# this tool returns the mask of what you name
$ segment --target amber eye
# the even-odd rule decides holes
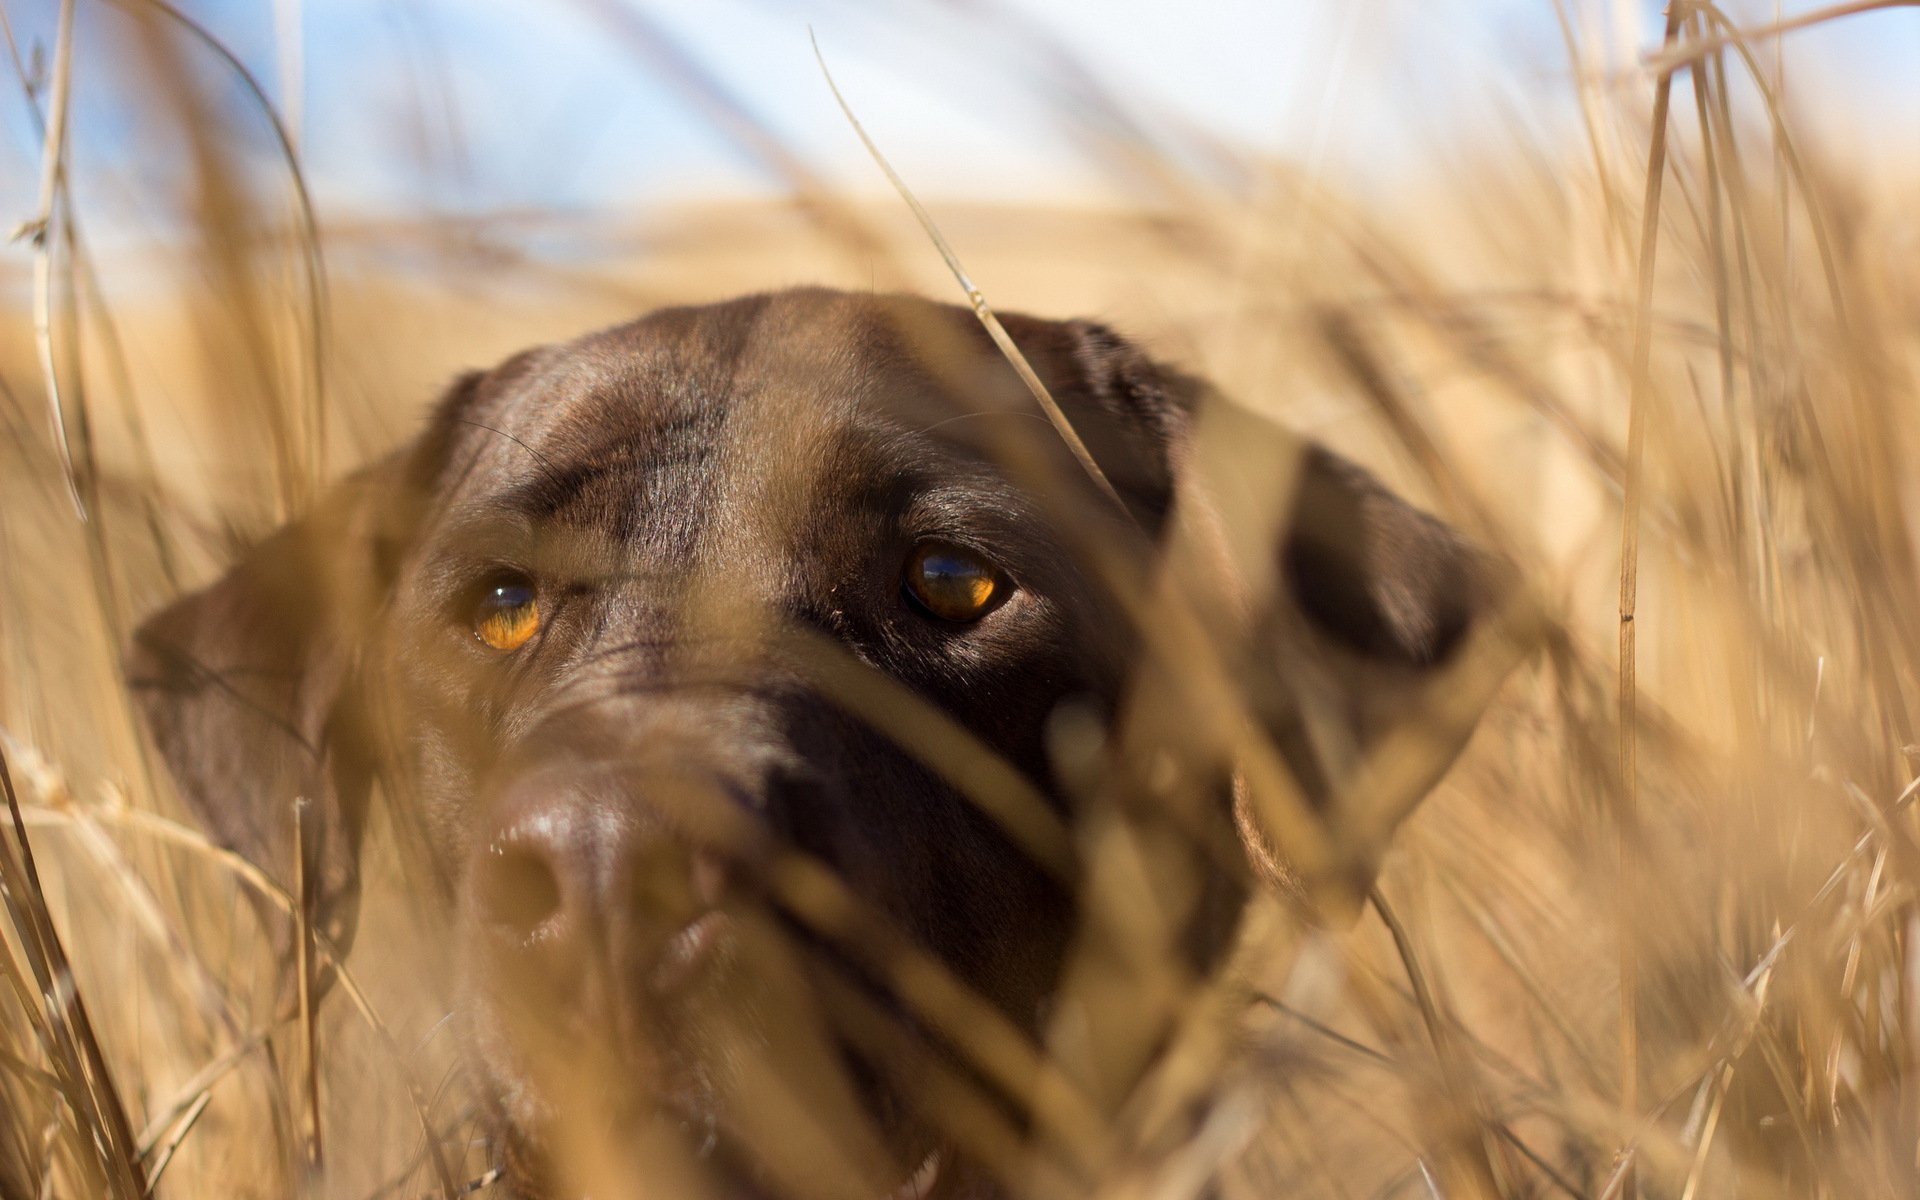
[[[930,541],[916,546],[905,564],[903,587],[908,597],[929,615],[950,622],[963,623],[978,620],[1000,603],[1011,590],[1011,585],[993,564],[978,553],[949,543]]]
[[[489,582],[479,595],[473,613],[473,628],[476,639],[496,651],[513,651],[528,642],[541,628],[541,616],[532,582],[520,576],[507,576]]]

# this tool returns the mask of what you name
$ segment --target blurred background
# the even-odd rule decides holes
[[[719,0],[702,4],[397,0],[206,1],[179,5],[258,80],[300,152],[317,208],[334,221],[426,221],[437,217],[635,220],[666,204],[785,196],[787,159],[846,197],[882,198],[886,189],[835,107],[808,44],[811,30],[856,110],[905,176],[926,196],[1010,204],[1131,206],[1166,200],[1106,154],[1136,135],[1218,187],[1241,190],[1266,162],[1282,158],[1333,182],[1386,190],[1446,165],[1494,124],[1551,141],[1579,134],[1578,74],[1596,74],[1609,90],[1644,88],[1640,58],[1660,38],[1662,5],[1505,0],[1159,4],[1147,0],[858,3]],[[104,68],[134,35],[128,8],[102,3],[78,8],[72,167],[74,197],[102,228],[138,240],[175,234],[152,193],[181,179],[136,74]],[[1832,21],[1792,36],[1790,89],[1797,115],[1829,154],[1902,158],[1920,132],[1914,57],[1920,46],[1920,14],[1890,8],[1868,21]],[[21,215],[33,212],[40,138],[18,91],[6,111],[3,200]],[[7,11],[15,46],[31,63],[53,46],[59,6],[53,0],[17,0]],[[263,123],[232,112],[234,147],[270,175],[277,166]],[[1726,11],[1757,26],[1822,6],[1746,2]],[[212,86],[239,91],[205,48],[188,53]]]
[[[1319,430],[1352,409],[1299,376],[1281,383],[1254,346],[1278,330],[1262,275],[1277,264],[1327,279],[1314,203],[1353,204],[1489,286],[1534,287],[1578,255],[1532,258],[1497,203],[1503,190],[1542,188],[1555,210],[1529,209],[1530,223],[1594,200],[1623,233],[1616,172],[1645,156],[1625,118],[1645,120],[1662,8],[1620,0],[1454,0],[1201,4],[922,0],[886,6],[720,0],[693,6],[605,0],[537,4],[354,0],[155,4],[125,0],[74,5],[66,149],[57,205],[45,201],[44,135],[59,56],[58,0],[17,0],[5,9],[13,95],[0,109],[0,203],[23,231],[46,209],[83,235],[69,354],[105,350],[168,463],[187,453],[242,494],[265,478],[195,434],[192,397],[215,387],[311,387],[307,472],[354,462],[396,435],[392,421],[464,367],[672,301],[806,282],[956,292],[835,104],[808,39],[815,38],[855,112],[948,231],[996,304],[1099,317],[1198,365],[1227,371],[1239,394]],[[1753,48],[1768,91],[1734,93],[1729,119],[1762,122],[1768,96],[1791,116],[1804,156],[1895,188],[1911,182],[1920,138],[1920,13],[1905,5],[1851,4],[1871,17],[1821,21]],[[248,345],[250,381],[182,379],[184,323]],[[0,264],[0,293],[27,318],[35,270],[31,239],[17,237]],[[1822,11],[1821,5],[1750,2],[1711,10],[1752,29]],[[189,306],[258,301],[271,311],[224,322]],[[1889,202],[1888,250],[1914,245],[1913,222]],[[104,421],[96,454],[130,452]],[[4,332],[26,354],[33,325],[23,318]],[[209,257],[209,242],[230,232],[241,252]],[[86,316],[121,313],[111,337]],[[1480,243],[1504,235],[1499,266]]]
[[[0,207],[15,233],[0,272],[0,733],[61,932],[147,1173],[169,1195],[296,1193],[291,1049],[261,1061],[272,956],[228,864],[185,834],[128,718],[117,662],[132,623],[306,506],[326,482],[406,436],[456,372],[660,306],[806,282],[963,297],[833,101],[811,35],[849,103],[998,308],[1103,319],[1236,397],[1356,457],[1521,564],[1545,629],[1459,765],[1403,833],[1382,881],[1410,926],[1282,934],[1249,974],[1248,1052],[1222,1081],[1245,1120],[1211,1148],[1234,1196],[1623,1195],[1700,1196],[1914,1195],[1920,1186],[1920,835],[1910,807],[1920,694],[1920,420],[1920,9],[1898,3],[1688,3],[1664,60],[1665,10],[1623,0],[753,2],[317,0],[2,0]],[[431,1013],[409,1012],[404,953],[362,950],[368,1004],[331,1006],[326,1047],[339,1196],[422,1194],[422,1123],[483,1188],[486,1164]],[[92,1102],[48,1084],[62,1027],[25,984],[31,907],[9,909],[10,993],[0,993],[0,1181],[35,1180],[21,1195],[110,1192],[89,1162]],[[1641,512],[1637,715],[1623,728],[1616,653],[1626,498]],[[373,905],[362,945],[401,945],[404,918]],[[1630,400],[1643,419],[1644,467],[1627,441]],[[1637,805],[1618,761],[1637,738]]]

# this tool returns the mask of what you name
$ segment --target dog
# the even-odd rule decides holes
[[[1310,888],[1364,877],[1371,865],[1284,834],[1337,827],[1355,771],[1490,619],[1496,602],[1486,555],[1343,460],[1250,414],[1096,322],[999,318],[1064,420],[1054,421],[969,310],[917,298],[800,289],[662,311],[459,378],[416,436],[137,631],[127,668],[145,723],[184,800],[210,831],[298,895],[316,930],[345,947],[354,932],[363,830],[379,797],[453,940],[449,1002],[506,1185],[524,1197],[607,1194],[644,1169],[699,1195],[765,1197],[1013,1195],[1026,1179],[1085,1180],[1088,1152],[1054,1086],[1111,1118],[1165,1045],[1174,1016],[1126,981],[1142,939],[1158,938],[1190,984],[1219,966],[1250,893],[1281,872]],[[1155,893],[1151,917],[1112,917],[1110,866],[1131,846]],[[1123,1000],[1124,1021],[1064,1011],[1068,986]]]

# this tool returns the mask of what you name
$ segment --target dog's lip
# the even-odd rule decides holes
[[[746,1197],[761,1198],[764,1194],[759,1184],[753,1181],[753,1172],[745,1169],[735,1147],[730,1151],[714,1129],[708,1128],[694,1154],[695,1162],[720,1171],[723,1179],[731,1177]],[[901,1183],[874,1200],[930,1200],[940,1179],[946,1157],[945,1147],[935,1145]],[[683,1121],[682,1133],[691,1138],[699,1131]],[[722,1187],[721,1195],[732,1195],[732,1190]],[[740,1174],[730,1176],[728,1168]]]
[[[886,1200],[925,1200],[932,1192],[938,1181],[944,1158],[942,1151],[937,1148],[930,1152],[910,1176],[887,1196]]]
[[[669,939],[652,969],[650,984],[656,994],[667,995],[683,990],[693,982],[716,953],[717,947],[732,927],[733,919],[724,910],[716,908],[702,914]]]
[[[709,1114],[693,1114],[683,1109],[678,1128],[695,1163],[714,1174],[710,1181],[720,1185],[715,1195],[753,1200],[770,1200],[770,1194],[754,1179],[735,1145],[730,1145]],[[505,1134],[495,1146],[496,1159],[490,1177],[507,1181],[531,1200],[560,1200],[560,1194],[551,1190],[554,1181],[546,1172],[553,1164],[532,1148],[524,1132],[509,1124]],[[876,1196],[874,1200],[931,1200],[943,1179],[948,1157],[947,1146],[936,1142],[907,1176],[893,1188]],[[574,1194],[568,1200],[596,1200],[595,1196]]]

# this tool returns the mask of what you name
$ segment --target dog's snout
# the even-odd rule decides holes
[[[695,847],[651,812],[645,780],[536,772],[515,783],[496,803],[497,821],[479,848],[469,881],[471,911],[495,954],[549,982],[566,985],[603,972],[616,987],[630,980],[655,991],[663,980],[685,980],[711,938],[712,919],[725,898],[730,873],[717,853]],[[729,802],[716,790],[715,803]]]

